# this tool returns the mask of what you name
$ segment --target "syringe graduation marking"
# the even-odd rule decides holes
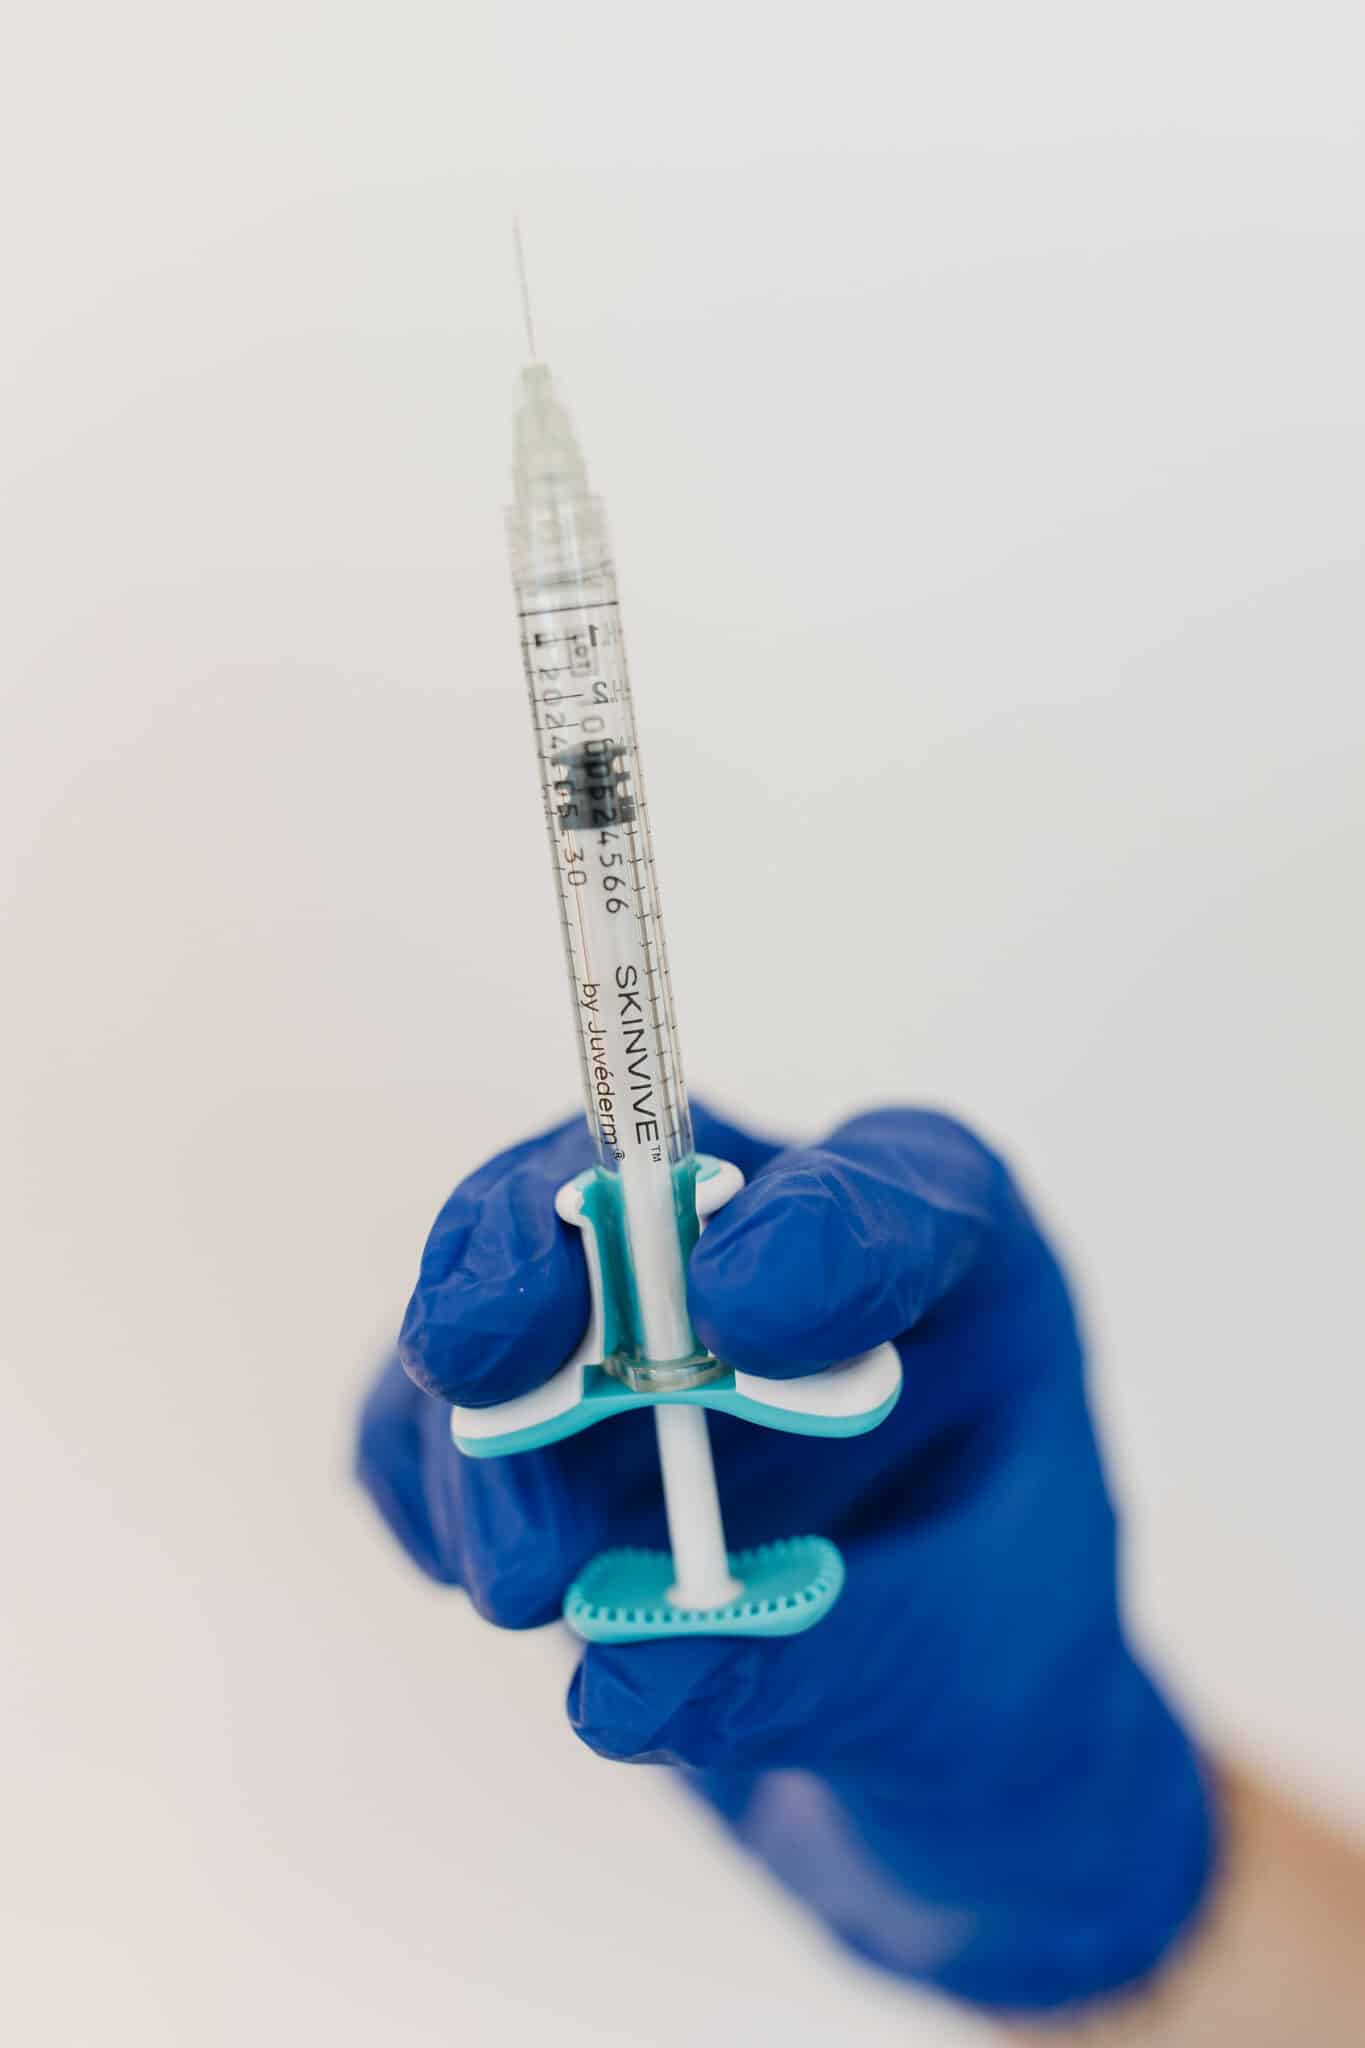
[[[619,600],[613,598],[565,605],[522,609],[516,615],[521,619],[561,615],[567,612],[581,612],[606,609],[611,610],[619,610]]]

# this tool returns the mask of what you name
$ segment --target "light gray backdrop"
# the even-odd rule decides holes
[[[1354,6],[565,7],[244,3],[224,10],[134,2],[34,10],[12,47],[5,94],[4,746],[6,1373],[18,1391],[2,1500],[18,1634],[7,1683],[6,2003],[25,2042],[212,2048],[305,2039],[334,2047],[959,2039],[954,2019],[845,1965],[651,1772],[614,1771],[578,1748],[561,1715],[569,1651],[553,1634],[499,1638],[407,1570],[346,1480],[352,1404],[400,1315],[427,1223],[452,1181],[490,1149],[571,1106],[576,1088],[501,541],[518,332],[509,217],[521,206],[546,350],[569,395],[617,532],[689,1075],[724,1106],[798,1134],[873,1099],[918,1098],[969,1114],[1019,1161],[1080,1275],[1107,1438],[1130,1509],[1129,1571],[1145,1637],[1213,1732],[1365,1823],[1360,1474],[1362,542],[1365,538],[1364,35]]]

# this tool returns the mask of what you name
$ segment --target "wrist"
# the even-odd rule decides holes
[[[925,1975],[942,1990],[990,2009],[1042,2013],[1123,1990],[1156,1971],[1197,1914],[1209,1886],[1217,1853],[1212,1786],[1188,1735],[1140,1665],[1124,1651],[1070,1739],[1039,1741],[1035,1769],[1020,1757],[1004,1781],[984,1774],[980,1795],[941,1801],[941,1825],[864,1785],[842,1783],[839,1796],[873,1860],[913,1893],[959,1918],[959,1941]]]
[[[1237,2043],[1239,2048],[1279,2048],[1311,2038],[1315,2048],[1358,2048],[1365,1997],[1365,1961],[1360,1936],[1365,1920],[1365,1852],[1235,1768],[1219,1772],[1221,1839],[1217,1884],[1194,1934],[1153,1983],[1136,1985],[1131,1993],[1009,2030],[1011,2039],[1057,2048],[1064,2042],[1103,2048],[1203,2048],[1209,2043]]]
[[[947,1768],[931,1787],[882,1770],[813,1777],[790,1771],[705,1787],[747,1845],[857,1953],[880,1966],[997,2013],[1048,2014],[1124,1991],[1157,1971],[1198,1914],[1216,1863],[1213,1787],[1187,1734],[1143,1670],[1125,1651],[1088,1702],[1085,1720],[1069,1730],[1053,1725],[1032,1748],[1016,1748],[1007,1770]]]

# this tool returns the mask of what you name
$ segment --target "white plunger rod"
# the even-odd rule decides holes
[[[667,1597],[672,1605],[686,1609],[708,1610],[728,1604],[740,1594],[741,1585],[730,1575],[705,1410],[695,1405],[663,1403],[655,1407],[655,1421],[675,1579]]]

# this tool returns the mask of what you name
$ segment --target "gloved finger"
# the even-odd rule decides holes
[[[576,1344],[589,1314],[586,1266],[577,1233],[559,1219],[553,1206],[556,1189],[590,1162],[591,1142],[581,1117],[497,1155],[460,1184],[445,1203],[429,1235],[399,1337],[399,1356],[410,1377],[426,1392],[465,1406],[485,1406],[526,1392],[556,1371]]]
[[[840,1127],[822,1146],[785,1151],[712,1220],[690,1262],[688,1299],[697,1334],[720,1358],[744,1370],[778,1378],[816,1371],[907,1332],[966,1275],[1013,1208],[1022,1215],[1004,1167],[977,1138],[950,1119],[930,1112],[896,1109],[870,1113]]]
[[[566,1586],[606,1541],[605,1504],[598,1493],[574,1484],[567,1475],[561,1445],[492,1460],[467,1458],[454,1449],[446,1429],[443,1443],[433,1437],[432,1454],[439,1462],[428,1487],[438,1554],[454,1561],[456,1573],[481,1616],[502,1628],[523,1629],[559,1620]]]
[[[493,1461],[463,1457],[450,1439],[449,1406],[415,1387],[395,1358],[381,1373],[361,1412],[356,1445],[356,1474],[410,1558],[439,1583],[463,1586],[481,1615],[502,1627],[527,1628],[558,1618],[567,1584],[606,1540],[606,1511],[601,1489],[581,1486],[567,1470],[561,1445]]]
[[[483,1407],[515,1397],[548,1379],[572,1352],[586,1324],[589,1304],[587,1273],[579,1233],[556,1216],[553,1197],[561,1185],[591,1162],[591,1139],[580,1117],[496,1156],[455,1188],[431,1230],[400,1334],[399,1355],[412,1378],[423,1390],[464,1406]],[[698,1106],[694,1120],[698,1146],[738,1163],[746,1173],[760,1171],[779,1149],[775,1143],[754,1135]]]
[[[413,1384],[395,1355],[381,1370],[364,1402],[358,1420],[354,1453],[354,1472],[404,1551],[426,1574],[439,1580],[450,1579],[438,1548],[425,1496],[423,1436],[419,1403],[428,1399]]]
[[[597,1753],[615,1760],[670,1763],[723,1771],[793,1768],[833,1773],[911,1770],[932,1784],[952,1758],[972,1753],[973,1733],[961,1726],[961,1668],[993,1673],[987,1704],[998,1744],[1002,1703],[1046,1698],[1048,1670],[1103,1671],[1118,1625],[1111,1572],[1095,1575],[1093,1604],[1079,1627],[1073,1601],[1058,1602],[1056,1587],[1074,1576],[1078,1513],[1094,1556],[1113,1552],[1114,1516],[1093,1451],[1083,1384],[1067,1376],[1041,1385],[993,1431],[940,1455],[936,1510],[845,1541],[846,1587],[828,1616],[804,1633],[777,1639],[698,1638],[587,1649],[569,1689],[568,1712],[574,1731]]]
[[[588,1747],[610,1760],[724,1770],[823,1769],[877,1737],[878,1701],[889,1700],[887,1739],[901,1723],[918,1676],[902,1667],[908,1631],[906,1574],[899,1563],[878,1565],[876,1544],[859,1544],[848,1555],[849,1572],[859,1576],[827,1619],[800,1635],[777,1639],[694,1638],[616,1646],[589,1645],[570,1684],[567,1705],[571,1726]],[[877,1622],[877,1595],[895,1602]],[[889,1557],[903,1546],[893,1536],[882,1545]]]

